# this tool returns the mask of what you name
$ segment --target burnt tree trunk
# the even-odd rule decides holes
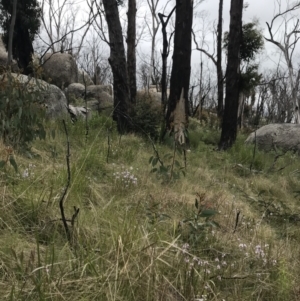
[[[172,10],[168,16],[166,16],[160,13],[158,13],[158,15],[162,25],[163,45],[163,50],[161,54],[162,58],[162,66],[161,87],[161,98],[163,116],[165,114],[165,110],[167,106],[167,60],[169,53],[169,45],[166,28],[170,19],[170,18],[175,10],[176,6],[172,9]],[[166,21],[163,19],[167,17]]]
[[[136,0],[128,0],[128,12],[127,14],[128,18],[127,39],[126,38],[127,46],[127,67],[129,80],[129,84],[131,99],[131,103],[135,105],[136,99],[137,86],[136,83]]]
[[[176,0],[176,12],[175,29],[174,42],[173,63],[170,84],[170,94],[168,102],[168,107],[166,117],[166,130],[175,133],[175,140],[181,144],[185,143],[185,135],[184,131],[188,128],[188,95],[190,79],[191,65],[191,52],[193,12],[193,0]]]
[[[14,29],[16,20],[17,6],[17,0],[13,0],[13,7],[11,20],[9,32],[8,45],[8,56],[7,65],[11,67],[12,63],[12,47],[13,41]]]
[[[221,138],[219,144],[219,150],[225,150],[231,147],[236,140],[237,132],[237,122],[239,98],[239,88],[240,74],[239,70],[240,62],[240,58],[239,54],[242,35],[242,20],[243,0],[231,0],[230,19],[230,27],[228,39],[228,60],[226,74],[226,87],[225,108],[223,117]]]
[[[114,97],[114,107],[113,118],[117,123],[119,133],[125,133],[131,130],[130,114],[132,110],[130,99],[130,93],[127,69],[126,59],[121,25],[118,10],[117,1],[113,0],[103,0],[103,2],[109,35],[110,54],[109,61],[113,75]]]
[[[222,60],[222,24],[223,20],[222,16],[223,12],[223,0],[219,0],[219,14],[218,18],[217,35],[217,69],[218,89],[218,100],[217,113],[220,120],[222,119],[223,113],[224,108],[223,103],[224,85],[223,81]]]

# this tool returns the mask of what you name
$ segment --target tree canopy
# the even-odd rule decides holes
[[[262,49],[264,45],[264,41],[262,33],[261,33],[257,27],[258,24],[255,22],[249,22],[251,23],[247,23],[242,26],[242,38],[240,48],[240,57],[241,61],[248,62],[249,62],[254,59],[255,59],[255,55]],[[228,32],[224,32],[224,40],[223,44],[225,48],[227,52],[228,46]]]

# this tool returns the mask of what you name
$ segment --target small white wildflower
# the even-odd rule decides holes
[[[257,253],[258,252],[261,250],[261,246],[260,245],[256,245],[255,250],[256,248]]]
[[[50,273],[49,268],[48,266],[47,266],[45,266],[45,271],[48,277],[49,277],[49,271]]]
[[[260,257],[265,257],[265,255],[264,250],[260,247],[262,246],[258,245],[255,247],[255,254]]]
[[[29,171],[27,167],[23,172],[22,177],[24,178],[28,178],[29,176]]]
[[[243,249],[247,248],[247,245],[242,243],[240,243],[239,246],[240,249]]]
[[[188,243],[184,243],[182,246],[182,252],[185,253],[186,253],[189,248],[190,247]]]

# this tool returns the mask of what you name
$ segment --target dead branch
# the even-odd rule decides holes
[[[215,58],[205,50],[202,48],[200,48],[196,40],[195,34],[193,30],[192,29],[192,33],[195,45],[196,45],[196,50],[197,50],[204,53],[207,56],[211,59],[216,66],[217,66],[217,62]]]
[[[64,207],[64,200],[70,185],[71,178],[70,165],[70,159],[69,161],[70,155],[70,146],[68,133],[66,125],[65,120],[63,120],[64,129],[66,134],[67,142],[67,152],[66,156],[67,170],[68,175],[67,182],[62,195],[59,202],[59,205],[61,213],[62,220],[66,234],[68,242],[71,244],[72,243],[72,239],[70,230],[65,216]]]

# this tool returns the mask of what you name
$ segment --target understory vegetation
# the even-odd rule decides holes
[[[84,119],[74,124],[67,122],[68,138],[61,120],[44,122],[45,140],[35,140],[29,151],[21,152],[1,144],[0,194],[1,198],[0,223],[0,288],[1,300],[140,300],[151,301],[166,300],[170,301],[185,300],[300,300],[300,208],[299,204],[300,182],[300,168],[299,157],[293,153],[264,153],[244,144],[245,135],[240,134],[235,145],[228,152],[219,152],[215,150],[220,135],[219,131],[191,120],[189,131],[190,147],[184,158],[184,151],[174,148],[172,137],[168,137],[163,144],[153,143],[149,139],[135,135],[119,136],[110,117],[96,115],[88,121],[88,132]],[[59,206],[65,191],[63,203],[71,240],[67,238]],[[66,155],[70,162],[70,175],[66,161]],[[69,140],[70,157],[67,152],[67,140]],[[69,175],[71,183],[67,188]]]

